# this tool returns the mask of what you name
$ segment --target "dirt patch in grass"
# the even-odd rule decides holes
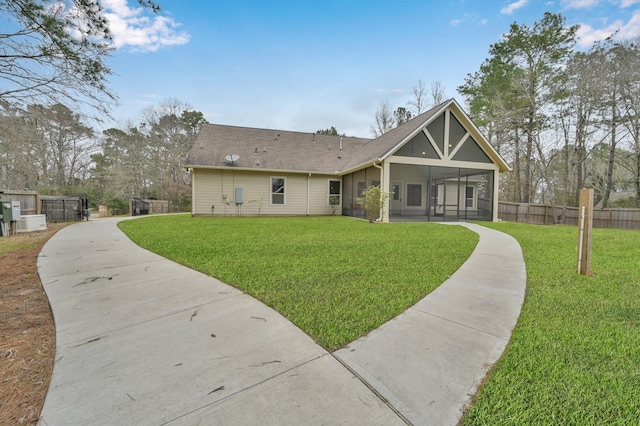
[[[67,224],[48,224],[48,230],[0,238],[0,424],[36,424],[38,420],[50,382],[55,356],[55,330],[52,314],[37,271],[37,259],[42,246],[59,230]]]

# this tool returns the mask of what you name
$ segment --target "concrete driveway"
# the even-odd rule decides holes
[[[381,425],[406,424],[455,425],[483,377],[504,350],[516,322],[524,296],[526,274],[520,246],[509,236],[480,226],[463,224],[481,235],[479,245],[464,266],[433,293],[395,319],[339,351],[330,354],[282,316],[251,297],[215,279],[175,263],[136,246],[117,227],[117,219],[87,221],[64,228],[45,245],[38,260],[38,270],[53,310],[57,336],[56,359],[51,383],[41,416],[40,425],[298,425],[302,424]]]

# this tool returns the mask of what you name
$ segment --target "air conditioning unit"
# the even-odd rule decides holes
[[[45,230],[47,229],[46,219],[46,215],[40,214],[42,215],[21,215],[20,219],[17,223],[17,232],[29,232]]]

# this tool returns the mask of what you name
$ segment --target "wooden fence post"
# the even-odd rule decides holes
[[[590,265],[593,215],[594,190],[584,188],[580,190],[579,213],[579,227],[578,250],[578,273],[584,275],[591,275]]]

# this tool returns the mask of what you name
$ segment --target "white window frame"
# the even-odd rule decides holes
[[[476,186],[472,185],[465,185],[465,209],[475,209],[476,191]],[[471,198],[467,197],[467,189],[469,189],[470,187],[472,191],[472,195]],[[466,202],[470,200],[471,202],[471,206],[468,206]]]
[[[327,205],[330,206],[330,202],[329,201],[331,196],[337,195],[339,199],[339,201],[338,206],[342,206],[342,193],[343,189],[342,180],[338,179],[328,179],[327,190],[327,195],[328,193],[327,200]],[[340,190],[339,194],[331,194],[331,182],[338,182],[340,186]]]
[[[270,176],[269,188],[270,194],[270,205],[277,206],[287,205],[286,204],[286,191],[287,193],[286,186],[287,186],[286,181],[286,177],[282,176]],[[283,190],[282,194],[283,202],[281,203],[274,203],[273,200],[273,196],[276,195],[280,195],[280,193],[273,192],[273,180],[276,179],[282,179],[283,181]]]

